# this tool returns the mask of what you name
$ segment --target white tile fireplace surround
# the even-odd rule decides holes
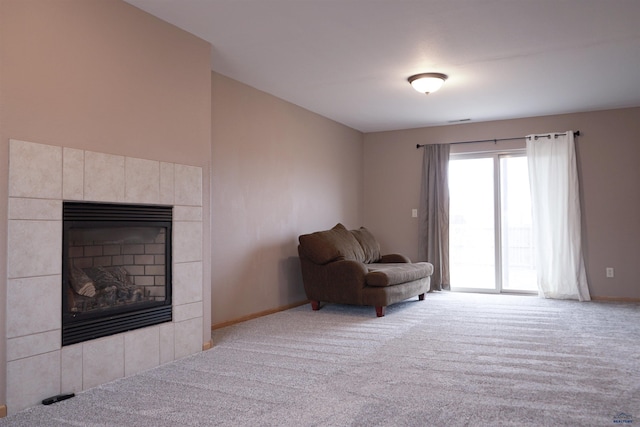
[[[9,167],[7,298],[7,407],[10,415],[38,403],[44,398],[61,393],[77,392],[175,360],[202,350],[203,321],[202,196],[202,169],[198,167],[121,156],[14,140],[10,140]],[[61,343],[62,313],[62,200],[172,205],[173,209],[173,252],[172,257],[173,295],[173,321],[64,347]]]

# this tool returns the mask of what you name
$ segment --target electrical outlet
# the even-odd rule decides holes
[[[417,218],[418,216],[418,210],[416,209],[412,209],[412,216],[413,218]]]
[[[608,267],[606,269],[606,277],[609,278],[613,278],[614,276],[614,268]]]

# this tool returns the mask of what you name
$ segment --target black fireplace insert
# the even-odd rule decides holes
[[[171,264],[172,206],[74,202],[63,202],[62,312],[62,346],[67,345],[166,322],[172,321],[171,290]]]

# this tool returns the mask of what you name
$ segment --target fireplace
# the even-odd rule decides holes
[[[5,324],[6,342],[5,360],[7,405],[13,413],[39,403],[45,397],[65,392],[78,392],[200,352],[207,337],[205,288],[205,225],[208,209],[203,206],[203,169],[196,166],[109,154],[11,139],[9,143],[9,178],[7,206],[8,228],[6,246],[7,251]],[[88,204],[84,207],[138,207],[133,218],[119,218],[121,226],[163,228],[166,241],[165,254],[154,254],[154,263],[165,256],[165,302],[158,288],[148,288],[151,279],[138,279],[137,287],[146,280],[146,292],[137,292],[150,298],[131,305],[115,306],[106,321],[98,321],[97,311],[82,311],[84,307],[68,308],[69,287],[70,257],[79,257],[79,249],[63,249],[74,229],[83,228],[113,229],[104,223],[129,214],[97,211],[89,215],[76,215],[73,209],[64,209],[65,201]],[[100,261],[96,251],[102,250],[103,256],[118,257],[111,253],[124,250],[115,230],[108,238],[93,235],[104,243],[86,251],[93,263]],[[154,267],[144,275],[154,275],[154,286],[163,284],[160,264],[144,264]],[[139,308],[138,319],[131,323],[132,308]],[[162,246],[150,246],[148,251],[159,251]],[[63,226],[63,212],[65,217],[71,222]],[[91,295],[91,286],[81,291]],[[148,256],[137,261],[151,262]],[[112,266],[120,259],[111,260]],[[119,264],[126,269],[131,266]]]
[[[172,321],[171,288],[171,266],[172,206],[134,205],[107,203],[63,202],[62,327],[62,342],[63,346],[166,322]]]

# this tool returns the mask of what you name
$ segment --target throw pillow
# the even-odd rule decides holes
[[[338,223],[333,229],[299,236],[299,240],[303,253],[313,262],[317,264],[323,264],[342,259],[363,261],[365,256],[361,246],[354,236],[342,224]]]
[[[364,254],[364,263],[373,263],[378,262],[381,256],[380,251],[380,246],[373,235],[364,227],[360,227],[360,229],[351,231],[361,246],[363,250]]]

